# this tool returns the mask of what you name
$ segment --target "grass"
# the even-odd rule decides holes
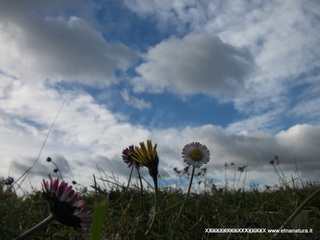
[[[159,211],[156,215],[156,222],[146,237],[144,233],[148,230],[150,218],[148,214],[152,210],[154,199],[154,192],[150,188],[144,191],[143,200],[145,204],[141,205],[142,195],[139,187],[131,184],[126,192],[126,187],[115,183],[111,190],[105,189],[101,178],[100,183],[94,182],[91,189],[80,197],[86,201],[86,210],[95,211],[92,234],[79,232],[55,222],[33,235],[30,239],[134,239],[138,240],[151,239],[265,239],[271,239],[273,235],[268,233],[260,234],[229,233],[221,234],[205,233],[205,228],[255,228],[278,229],[299,206],[306,198],[319,189],[319,183],[305,182],[299,187],[292,186],[280,183],[278,188],[272,188],[261,191],[254,187],[246,191],[227,189],[219,191],[214,188],[204,191],[200,194],[191,194],[180,215],[179,212],[186,195],[181,191],[169,188],[159,189]],[[0,239],[12,239],[38,223],[48,216],[48,205],[41,197],[40,191],[34,190],[20,198],[6,193],[5,186],[1,186],[0,199]],[[276,239],[319,239],[320,233],[320,197],[318,196],[304,206],[298,214],[285,228],[296,229],[313,229],[313,233],[295,234],[279,234]]]

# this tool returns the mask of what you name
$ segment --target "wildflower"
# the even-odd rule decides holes
[[[238,167],[238,171],[242,172],[241,173],[245,170],[246,166],[245,165],[242,167]]]
[[[208,149],[205,145],[203,145],[198,142],[192,142],[192,143],[185,145],[182,151],[182,157],[184,161],[185,162],[189,165],[199,168],[204,164],[208,163],[210,158],[210,153]]]
[[[60,169],[59,171],[59,169],[58,165],[53,161],[51,157],[47,157],[46,161],[50,163],[51,161],[52,165],[53,163],[55,167],[53,171],[55,173],[59,173],[59,176],[62,181],[63,179]]]
[[[12,185],[14,181],[14,178],[9,176],[8,178],[7,176],[7,178],[3,180],[3,183],[6,185]]]
[[[17,195],[14,188],[13,183],[14,185],[14,178],[9,176],[10,177],[4,178],[0,178],[0,197],[2,196],[4,198],[16,198],[17,196]],[[6,185],[5,189],[4,186],[4,185]]]
[[[153,227],[155,223],[156,218],[156,214],[155,214],[158,210],[158,183],[157,179],[158,175],[158,168],[159,160],[158,155],[156,150],[157,146],[157,144],[156,143],[153,147],[152,145],[152,141],[151,140],[147,140],[147,147],[146,147],[144,142],[140,142],[140,148],[138,147],[135,148],[135,154],[133,155],[133,159],[135,160],[143,166],[145,166],[148,168],[150,176],[151,176],[154,182],[155,194],[155,203],[154,210],[150,223],[148,230],[144,234],[147,235]]]
[[[135,148],[135,154],[133,157],[136,161],[142,165],[147,167],[149,170],[149,174],[154,178],[156,178],[158,174],[158,168],[159,160],[158,155],[156,150],[157,144],[155,144],[153,148],[152,144],[152,140],[147,140],[147,147],[146,147],[144,142],[140,142],[140,148],[138,147]]]
[[[58,179],[51,179],[48,181],[43,180],[42,187],[43,191],[42,196],[49,204],[49,210],[56,220],[65,225],[74,227],[76,229],[88,230],[90,226],[91,222],[91,214],[88,212],[82,214],[85,204],[83,200],[78,200],[80,193],[73,190],[67,183],[63,181],[60,184]]]
[[[70,226],[76,229],[80,229],[86,231],[88,230],[90,226],[92,221],[92,215],[88,212],[82,213],[85,205],[83,200],[78,200],[80,192],[75,192],[67,183],[63,181],[60,184],[58,179],[53,179],[49,178],[51,179],[48,181],[43,180],[42,185],[42,196],[49,204],[50,215],[45,219],[30,229],[15,238],[15,240],[19,240],[26,239],[34,233],[45,227],[53,221],[56,220],[65,225]]]
[[[174,171],[179,175],[180,175],[182,171],[180,169],[179,171],[177,167],[173,168]]]
[[[140,165],[139,162],[136,161],[134,157],[136,153],[135,152],[135,147],[132,145],[122,151],[122,158],[127,165],[128,163],[128,167],[131,167],[133,165],[137,168],[135,169],[139,169]]]
[[[186,166],[183,170],[183,174],[185,174],[189,175],[189,167],[191,166]]]
[[[195,171],[195,168],[199,168],[204,164],[208,163],[210,158],[210,153],[206,146],[201,144],[198,142],[193,142],[189,144],[186,144],[182,150],[182,157],[185,163],[189,164],[188,165],[185,169],[187,168],[187,172],[189,170],[189,166],[193,166],[191,176],[187,193],[184,201],[182,205],[178,214],[178,217],[180,217],[183,209],[189,197]],[[200,176],[201,172],[199,172]]]

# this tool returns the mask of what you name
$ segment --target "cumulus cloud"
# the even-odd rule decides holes
[[[279,102],[281,110],[293,107],[289,98],[299,83],[308,84],[311,90],[313,86],[306,77],[310,73],[318,73],[320,49],[317,47],[320,40],[320,28],[318,14],[316,9],[319,9],[319,2],[315,1],[304,2],[298,1],[237,2],[231,1],[166,1],[151,1],[146,4],[143,0],[134,1],[124,1],[127,7],[142,17],[154,17],[164,29],[174,26],[182,36],[192,33],[196,34],[205,32],[220,38],[222,42],[238,48],[245,46],[249,50],[255,61],[256,70],[255,75],[246,80],[245,84],[247,89],[240,94],[234,95],[232,99],[238,111],[250,114],[259,114],[274,109],[277,113]],[[159,66],[156,70],[161,71],[158,59],[153,62],[148,62],[139,69],[144,74],[149,73],[150,77],[154,77],[155,65]],[[303,100],[306,104],[297,106],[296,113],[303,112],[304,105],[315,106],[318,99]],[[167,86],[168,79],[161,79],[162,85],[157,83],[161,90]],[[176,70],[169,69],[169,73],[157,75],[165,77]],[[148,85],[153,81],[147,80]],[[173,55],[169,61],[173,61]],[[208,92],[214,92],[209,88]],[[240,85],[241,89],[241,80],[239,80]]]
[[[32,169],[31,167],[36,159],[28,158],[17,158],[19,159],[14,159],[12,162],[12,167],[15,173],[18,172],[19,172],[21,176],[24,173],[28,171],[28,174],[32,175],[33,178],[38,177],[43,178],[47,178],[49,174],[53,175],[53,169],[55,168],[51,168],[43,161],[36,163]]]
[[[295,89],[298,85],[305,84],[310,85],[308,74],[318,72],[320,50],[316,46],[320,39],[319,30],[320,32],[319,20],[314,10],[319,8],[319,2],[315,1],[311,1],[307,3],[303,3],[299,1],[281,2],[265,2],[257,4],[250,3],[235,4],[231,1],[222,8],[224,14],[219,14],[219,16],[207,22],[205,29],[210,32],[218,32],[221,39],[233,45],[237,46],[246,45],[250,50],[254,57],[258,72],[255,77],[250,79],[250,84],[248,84],[250,90],[249,94],[244,94],[235,99],[235,105],[238,110],[243,111],[250,109],[264,111],[273,107],[277,108],[278,104],[285,103],[287,108],[292,106],[288,98],[292,94],[296,94]],[[246,16],[240,22],[239,16]]]
[[[1,17],[0,32],[0,50],[1,52],[0,63],[2,71],[10,74],[14,73],[15,77],[32,80],[48,78],[54,81],[76,81],[95,86],[102,86],[107,85],[115,81],[115,70],[125,70],[136,60],[136,53],[121,43],[108,43],[99,32],[84,19],[76,16],[57,16],[35,15],[26,4],[21,3],[17,1],[6,1],[1,4],[0,13]]]
[[[181,150],[185,144],[194,141],[198,141],[204,144],[209,148],[211,155],[210,161],[206,166],[208,169],[208,177],[212,177],[224,182],[224,177],[221,171],[224,171],[224,164],[234,163],[236,167],[248,165],[248,181],[255,181],[259,179],[266,179],[271,175],[274,184],[276,180],[274,177],[275,172],[269,162],[276,155],[279,157],[280,165],[285,174],[290,178],[292,173],[296,173],[296,165],[300,172],[309,179],[314,179],[320,176],[317,172],[318,158],[320,151],[317,146],[320,142],[320,128],[309,125],[297,125],[285,130],[280,131],[273,135],[261,131],[251,132],[231,133],[220,127],[211,125],[206,125],[199,127],[186,127],[180,130],[175,129],[155,130],[151,132],[151,137],[157,142],[161,161],[159,165],[165,171],[174,175],[172,170],[175,166],[181,169],[185,166],[182,162],[181,157]],[[273,182],[269,179],[268,183]]]
[[[39,160],[34,169],[29,175],[30,181],[39,178],[43,177],[52,172],[52,167],[45,160],[47,156],[52,156],[62,170],[63,177],[88,185],[90,186],[93,174],[99,174],[98,167],[107,174],[119,176],[121,181],[125,181],[129,172],[121,158],[121,151],[130,145],[137,145],[142,141],[149,139],[158,144],[158,151],[160,159],[160,173],[165,173],[171,177],[175,176],[173,168],[177,167],[181,170],[185,165],[181,159],[181,150],[185,144],[194,141],[198,141],[208,146],[211,153],[211,159],[207,166],[208,170],[207,177],[214,178],[224,182],[224,164],[233,162],[238,166],[248,165],[248,181],[266,178],[274,172],[268,161],[278,154],[282,169],[286,172],[295,172],[295,160],[299,169],[304,175],[308,172],[310,180],[317,176],[315,170],[318,165],[320,128],[309,125],[298,125],[273,135],[262,132],[231,132],[221,127],[210,125],[198,127],[192,127],[157,129],[150,129],[118,120],[116,116],[104,106],[96,103],[90,95],[80,91],[71,93],[57,120],[44,148]],[[7,170],[12,162],[11,173],[19,176],[31,165],[38,155],[49,128],[62,103],[63,95],[59,97],[59,102],[56,97],[62,94],[54,88],[45,88],[41,85],[36,88],[23,84],[18,80],[13,80],[9,87],[5,88],[7,99],[3,99],[2,104],[0,132],[3,139],[3,150],[0,154],[3,164],[0,170],[0,175],[8,175]],[[46,109],[49,105],[51,110]]]
[[[35,158],[25,157],[20,157],[12,161],[12,168],[19,172],[23,173],[27,171],[31,171],[28,173],[34,177],[46,178],[50,175],[56,178],[56,174],[53,170],[58,169],[62,176],[63,177],[68,176],[72,173],[68,160],[66,160],[64,156],[60,154],[55,154],[51,157],[55,164],[57,165],[54,165],[45,161],[46,158],[39,159]]]
[[[223,175],[218,173],[224,170],[224,164],[234,163],[236,167],[247,165],[247,169],[250,174],[247,181],[254,181],[275,174],[273,169],[269,162],[276,154],[279,158],[280,167],[290,179],[292,173],[297,174],[296,170],[305,177],[313,180],[319,177],[318,170],[318,157],[320,153],[318,146],[320,142],[320,128],[309,125],[297,125],[285,130],[281,131],[274,135],[270,135],[263,132],[244,132],[236,134],[227,132],[223,128],[211,125],[207,125],[197,128],[186,128],[181,131],[179,135],[186,143],[193,141],[199,141],[208,146],[211,154],[211,159],[207,166],[208,168],[208,176],[219,179],[223,182]],[[176,152],[175,157],[171,155],[170,159],[180,159],[180,154]],[[177,161],[171,161],[172,165],[182,167]],[[269,179],[268,183],[273,182]],[[259,172],[261,174],[254,174]],[[273,185],[275,182],[274,177]]]
[[[143,91],[160,92],[166,89],[188,95],[200,93],[210,94],[218,97],[228,96],[232,96],[245,88],[247,78],[254,68],[254,60],[248,49],[244,47],[238,48],[232,46],[221,41],[219,37],[208,34],[200,34],[198,35],[186,35],[183,39],[171,38],[162,42],[149,50],[144,57],[145,62],[136,68],[136,70],[140,76],[132,80],[134,81],[136,91]]]
[[[119,144],[122,146],[115,150],[116,152],[120,148],[130,144],[130,140],[127,136],[127,132],[133,133],[133,136],[145,135],[146,131],[142,128],[138,126],[133,128],[129,123],[124,122],[120,122],[116,115],[111,112],[106,106],[96,103],[92,96],[87,94],[79,89],[74,91],[61,93],[53,87],[49,87],[44,84],[24,84],[19,80],[13,80],[5,90],[7,95],[6,99],[2,99],[0,107],[2,111],[1,114],[3,121],[7,126],[3,131],[11,132],[5,129],[19,130],[22,138],[28,135],[38,138],[44,137],[63,104],[61,112],[57,120],[53,131],[48,143],[52,143],[54,148],[55,142],[62,143],[70,147],[70,152],[81,153],[98,151],[96,154],[103,152],[107,149],[113,150],[114,146]],[[67,99],[65,104],[63,105],[64,99]]]
[[[270,184],[277,182],[272,166],[268,163],[275,155],[279,156],[280,164],[285,173],[295,172],[295,161],[303,176],[310,178],[317,177],[320,135],[318,124],[319,83],[317,67],[319,63],[318,35],[317,2],[313,1],[303,4],[297,1],[280,3],[252,3],[228,1],[215,2],[201,1],[123,1],[134,11],[143,16],[156,15],[160,27],[174,25],[177,29],[177,37],[171,37],[150,48],[143,56],[143,62],[136,68],[137,76],[132,81],[136,91],[146,91],[156,93],[167,91],[183,96],[201,93],[216,97],[220,100],[232,100],[239,111],[248,117],[231,123],[225,128],[211,124],[197,127],[183,126],[176,128],[155,129],[133,124],[120,118],[99,100],[76,86],[66,89],[57,88],[56,81],[76,81],[94,86],[109,84],[115,81],[115,70],[125,71],[131,65],[137,54],[122,44],[110,43],[94,28],[94,24],[86,14],[62,14],[58,5],[65,6],[65,1],[45,2],[53,4],[50,8],[36,7],[42,1],[32,0],[32,4],[14,0],[0,2],[0,134],[2,142],[0,175],[8,176],[8,169],[16,176],[20,176],[36,159],[50,127],[59,110],[63,106],[37,164],[29,176],[30,180],[40,179],[52,172],[52,166],[44,161],[48,155],[55,157],[67,179],[77,176],[77,181],[92,185],[92,174],[99,174],[97,166],[104,170],[106,174],[120,175],[122,179],[126,179],[130,170],[126,168],[121,158],[122,149],[150,138],[157,144],[160,158],[160,172],[173,176],[173,167],[185,167],[181,159],[181,149],[189,142],[198,141],[208,146],[211,153],[207,176],[224,183],[224,164],[234,162],[237,167],[248,164],[247,182],[258,180]],[[311,116],[314,125],[295,125],[283,131],[278,119],[281,115],[285,117],[294,117]],[[123,100],[141,110],[151,108],[151,104],[133,94],[129,87],[119,93]],[[299,97],[291,101],[291,94]]]
[[[16,169],[16,173],[21,174],[26,170],[25,166],[31,166],[30,161],[24,159],[36,159],[45,140],[51,125],[56,117],[61,107],[63,107],[51,132],[41,155],[42,160],[49,156],[56,156],[59,161],[67,159],[71,169],[76,171],[79,166],[83,168],[87,167],[95,171],[96,167],[90,159],[95,159],[95,156],[106,156],[111,159],[121,156],[122,149],[127,147],[132,144],[138,144],[141,139],[149,139],[149,131],[140,126],[134,126],[129,123],[120,121],[106,106],[98,104],[91,96],[80,90],[69,91],[60,92],[55,88],[45,83],[40,84],[26,83],[17,79],[12,79],[7,81],[7,86],[2,89],[0,96],[4,96],[1,100],[0,106],[1,138],[7,140],[2,143],[3,150],[0,157],[5,162],[2,166],[7,168],[2,169],[1,174],[6,175],[5,171],[9,168],[10,162],[14,162],[15,164],[12,170]],[[68,167],[64,160],[63,167]],[[63,104],[65,98],[67,101]],[[18,161],[14,159],[23,159]]]
[[[278,133],[275,137],[278,145],[281,150],[283,155],[287,155],[286,163],[288,164],[294,160],[297,160],[298,164],[300,170],[308,171],[312,171],[318,162],[317,158],[318,160],[320,153],[320,149],[316,146],[319,146],[320,140],[320,128],[313,126],[304,124],[302,125],[296,125],[287,130],[282,131]]]

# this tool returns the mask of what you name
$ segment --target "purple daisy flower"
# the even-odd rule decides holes
[[[88,212],[82,214],[85,204],[84,200],[78,200],[80,193],[73,190],[72,186],[63,181],[59,183],[59,179],[51,179],[48,181],[43,180],[42,187],[43,191],[42,196],[49,204],[50,211],[54,216],[56,220],[65,225],[74,227],[76,229],[88,230],[90,226],[92,221],[92,215]]]
[[[137,168],[135,169],[139,169],[140,165],[139,162],[138,162],[134,159],[135,153],[136,155],[135,148],[135,147],[136,146],[132,145],[122,151],[122,158],[127,165],[128,163],[128,167],[131,167],[133,165]]]

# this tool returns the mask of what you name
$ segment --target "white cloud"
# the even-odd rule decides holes
[[[226,44],[240,48],[244,46],[250,51],[255,62],[256,69],[255,74],[246,79],[245,84],[246,90],[235,95],[229,100],[233,101],[237,110],[244,113],[257,115],[273,109],[278,114],[280,110],[291,108],[291,91],[300,83],[308,83],[305,75],[316,71],[319,65],[320,50],[317,45],[320,40],[320,28],[318,15],[319,1],[304,2],[300,1],[258,1],[254,2],[238,1],[156,1],[150,1],[146,4],[140,0],[134,1],[125,1],[126,6],[141,16],[155,17],[161,26],[168,28],[174,26],[180,31],[180,35],[187,35],[205,33],[217,36]],[[175,74],[177,64],[173,63],[177,55],[181,64],[186,64],[187,59],[180,60],[182,53],[178,53],[173,49],[171,56],[165,57],[166,61],[173,64],[172,70],[159,60],[165,54],[154,51],[159,47],[168,45],[169,40],[166,44],[164,42],[149,50],[147,56],[153,53],[152,58],[138,68],[138,72],[153,79],[157,76],[164,77],[155,83],[151,80],[147,79],[145,84],[152,89],[153,86],[159,87],[158,91],[162,91],[168,84],[173,76],[177,79],[182,76]],[[190,85],[188,89],[180,84],[175,83],[174,87],[188,91],[193,91]],[[221,88],[219,86],[213,90],[209,88],[206,92],[216,95]],[[241,79],[236,86],[237,90],[241,89]],[[316,100],[312,102],[308,101],[308,105],[315,105]],[[195,75],[197,71],[193,71],[188,77]],[[296,111],[301,113],[302,104]],[[181,73],[190,73],[193,69]],[[179,45],[176,50],[183,49]],[[281,113],[286,115],[287,111]]]
[[[102,169],[108,174],[120,175],[120,180],[124,182],[129,172],[121,158],[121,151],[130,145],[137,145],[142,141],[149,139],[158,144],[158,150],[160,158],[160,172],[174,176],[173,167],[181,169],[185,166],[181,159],[181,150],[185,144],[194,141],[199,141],[208,146],[211,154],[211,159],[208,165],[208,177],[214,177],[224,182],[224,175],[220,173],[224,168],[224,163],[234,162],[237,167],[248,164],[248,181],[267,178],[261,175],[274,174],[269,161],[275,154],[279,156],[282,169],[287,172],[295,172],[295,159],[302,174],[309,173],[311,180],[316,174],[315,170],[318,163],[320,135],[319,127],[308,125],[298,125],[274,135],[270,135],[263,132],[251,132],[231,133],[220,127],[209,125],[198,127],[191,127],[159,129],[147,129],[141,126],[119,121],[106,107],[95,102],[92,97],[83,92],[74,91],[69,93],[69,97],[56,122],[36,166],[29,174],[29,180],[35,184],[52,172],[53,166],[44,161],[49,155],[58,160],[62,160],[61,165],[63,177],[70,181],[75,180],[86,185],[91,184],[92,174],[99,174],[97,166]],[[36,85],[22,84],[20,80],[12,80],[8,87],[3,89],[6,93],[6,97],[1,103],[1,122],[0,133],[3,143],[0,157],[3,162],[0,174],[5,177],[12,162],[10,174],[17,178],[34,162],[38,155],[49,128],[52,122],[61,106],[63,97],[56,89],[40,84]],[[260,175],[254,174],[255,171],[264,171]]]
[[[219,8],[218,4],[210,3],[209,1],[201,0],[193,1],[195,0],[186,0],[182,1],[178,0],[155,0],[151,1],[135,0],[125,0],[123,4],[142,17],[148,17],[152,16],[156,18],[158,27],[164,31],[173,26],[180,33],[185,33],[188,29],[195,30],[201,30],[202,26],[209,20],[207,19],[217,15],[217,11]]]
[[[0,175],[6,175],[11,161],[13,164],[11,170],[12,174],[21,175],[36,160],[51,125],[63,103],[63,99],[68,95],[67,100],[61,111],[48,139],[36,167],[31,173],[31,177],[41,176],[45,177],[52,172],[51,166],[44,162],[47,156],[62,155],[74,173],[81,172],[79,178],[88,180],[96,170],[96,163],[97,156],[105,156],[109,159],[116,159],[121,162],[121,151],[130,145],[149,138],[150,132],[142,127],[119,121],[104,105],[97,104],[91,96],[81,91],[75,90],[71,92],[59,93],[56,89],[45,84],[35,84],[28,82],[23,84],[21,80],[12,80],[0,95],[6,97],[2,99],[0,106],[1,110],[0,115],[1,124],[0,131],[3,150],[0,154],[4,162],[0,171]],[[64,171],[67,176],[74,176],[68,172]]]
[[[149,50],[144,57],[145,61],[135,69],[141,75],[133,79],[134,85],[136,91],[143,91],[160,92],[166,89],[181,94],[193,94],[202,93],[211,94],[218,97],[229,97],[244,89],[246,84],[245,81],[254,68],[254,61],[249,51],[245,48],[236,48],[228,44],[222,42],[219,37],[213,36],[209,34],[202,34],[198,35],[186,35],[183,39],[171,38],[162,42]]]
[[[310,179],[315,179],[319,176],[316,170],[318,165],[318,157],[320,153],[318,146],[320,142],[320,128],[309,125],[297,125],[274,135],[270,135],[263,132],[255,132],[251,133],[245,132],[239,134],[227,133],[224,129],[210,125],[194,129],[184,129],[192,134],[194,140],[198,140],[207,145],[211,152],[211,159],[208,165],[208,169],[222,169],[224,164],[232,162],[239,166],[248,164],[248,171],[260,171],[262,175],[267,174],[273,171],[268,161],[273,159],[274,155],[278,155],[282,169],[287,172],[296,172],[295,161],[299,170],[306,176],[308,172]]]
[[[120,43],[109,44],[99,32],[94,29],[85,19],[73,16],[69,17],[56,16],[37,16],[25,5],[9,1],[1,5],[0,16],[2,14],[0,28],[0,49],[1,53],[0,60],[1,70],[10,74],[14,72],[15,76],[19,78],[32,80],[48,78],[54,81],[76,81],[95,86],[103,86],[115,81],[115,70],[125,70],[133,63],[136,58],[136,53]],[[18,12],[19,17],[15,16]]]
[[[211,159],[208,165],[208,176],[224,181],[224,163],[234,162],[238,167],[248,163],[248,180],[268,181],[267,185],[277,180],[269,161],[275,154],[279,156],[281,167],[287,174],[295,171],[295,159],[302,174],[311,178],[317,177],[320,135],[318,116],[319,95],[318,78],[304,77],[306,73],[319,66],[319,24],[316,18],[317,0],[303,4],[299,1],[254,3],[227,1],[211,3],[207,1],[124,1],[135,11],[144,16],[152,14],[160,21],[159,27],[175,25],[183,38],[172,37],[151,48],[144,56],[144,62],[135,69],[140,76],[133,80],[136,91],[162,92],[168,90],[180,95],[203,93],[234,101],[236,108],[247,115],[247,119],[232,123],[226,128],[210,125],[195,127],[182,126],[178,128],[153,129],[123,121],[106,106],[97,102],[92,96],[76,87],[60,92],[54,87],[57,81],[77,81],[95,86],[109,84],[115,81],[114,71],[125,70],[131,65],[136,53],[121,44],[108,43],[96,29],[86,14],[72,16],[55,12],[57,6],[66,2],[60,0],[50,11],[36,5],[13,0],[0,2],[0,99],[0,133],[2,145],[0,175],[12,174],[17,179],[36,159],[50,127],[66,97],[68,97],[49,137],[38,162],[29,175],[29,180],[39,187],[41,178],[52,172],[52,166],[45,162],[46,156],[52,156],[61,162],[64,177],[69,180],[75,179],[88,185],[92,183],[92,174],[98,174],[97,166],[102,168],[107,174],[119,174],[122,180],[126,178],[129,171],[123,163],[121,156],[122,149],[148,139],[158,144],[161,171],[172,176],[174,167],[184,168],[180,153],[184,145],[192,141],[198,141],[207,145],[211,153]],[[288,117],[312,116],[313,125],[296,125],[280,132],[278,118],[282,114]],[[123,99],[139,109],[148,109],[152,104],[138,98],[127,89],[121,92]],[[304,86],[304,90],[298,93],[299,97],[291,102],[290,97],[298,86]],[[251,77],[254,64],[258,67]]]
[[[320,39],[320,32],[319,19],[314,9],[319,9],[319,2],[315,1],[304,2],[298,1],[284,1],[280,2],[274,1],[262,2],[256,5],[248,3],[241,7],[236,7],[233,1],[227,5],[232,7],[220,14],[217,19],[209,20],[204,28],[205,31],[217,33],[222,40],[236,46],[240,46],[244,45],[248,47],[253,55],[258,70],[256,76],[250,79],[249,89],[248,93],[242,95],[235,99],[236,108],[243,112],[249,108],[260,109],[264,111],[269,108],[277,107],[280,102],[283,108],[283,103],[290,104],[288,97],[291,90],[299,84],[309,81],[304,77],[314,71],[319,65],[319,59],[320,51],[317,45]],[[239,22],[239,15],[243,16]],[[286,104],[286,109],[290,106]]]
[[[264,183],[268,184],[277,182],[276,174],[269,162],[275,155],[279,156],[280,164],[281,168],[290,179],[292,173],[296,173],[296,163],[299,171],[310,179],[315,179],[319,177],[316,171],[318,164],[318,156],[320,152],[318,145],[320,141],[320,128],[309,125],[297,125],[274,135],[270,135],[263,132],[253,132],[231,133],[220,127],[209,125],[194,128],[187,127],[180,130],[175,129],[153,130],[150,135],[158,145],[160,156],[160,166],[167,172],[174,176],[172,169],[177,166],[180,170],[185,166],[181,160],[181,150],[185,144],[194,141],[198,141],[206,145],[210,151],[211,157],[210,161],[206,166],[208,169],[208,176],[224,181],[224,174],[220,174],[224,169],[224,164],[233,162],[236,167],[248,165],[248,182],[266,179],[271,175],[273,180]]]
[[[145,101],[142,99],[137,98],[129,94],[129,91],[126,89],[120,92],[120,93],[123,99],[127,104],[132,106],[140,110],[147,109],[151,108],[151,104],[150,103]]]
[[[283,110],[284,112],[286,110],[280,106],[277,107],[279,108],[273,109],[265,113],[261,113],[256,115],[250,115],[250,117],[246,118],[243,120],[239,120],[235,122],[229,124],[227,128],[225,129],[229,132],[236,133],[236,134],[240,133],[244,131],[252,132],[257,131],[265,131],[269,133],[275,133],[282,129],[281,123],[278,122],[279,115],[283,114]]]
[[[297,102],[295,103],[293,108],[288,111],[288,116],[302,119],[302,121],[307,121],[316,125],[320,124],[318,120],[320,117],[320,112],[318,111],[320,103],[320,76],[316,75],[312,77],[306,77],[304,81],[296,87],[303,89],[303,91],[295,90],[297,91],[292,93],[297,97]]]
[[[316,170],[311,168],[315,167],[319,160],[317,160],[320,153],[319,145],[320,143],[320,128],[314,126],[303,124],[305,125],[296,125],[285,131],[279,132],[275,137],[278,145],[282,152],[282,154],[287,156],[286,163],[288,164],[294,160],[297,160],[299,169],[306,172]]]

